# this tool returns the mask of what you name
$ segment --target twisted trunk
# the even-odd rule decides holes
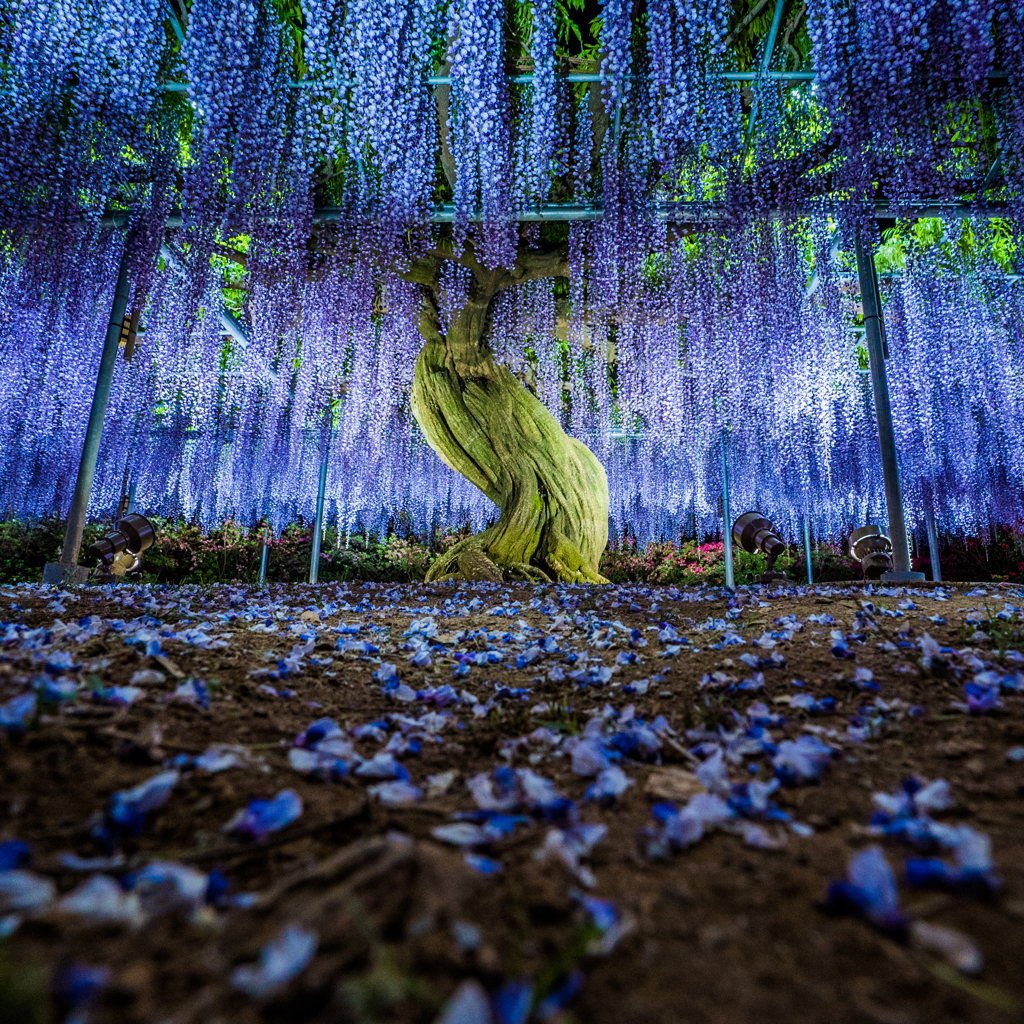
[[[493,297],[500,289],[531,277],[546,276],[543,263],[511,272],[487,272],[469,258],[475,277],[468,302],[447,334],[441,334],[435,297],[428,280],[420,329],[425,342],[417,361],[412,392],[412,410],[429,444],[446,464],[480,488],[502,511],[496,524],[456,545],[433,564],[427,579],[487,579],[518,578],[572,582],[607,582],[597,570],[607,539],[609,499],[605,471],[588,447],[566,435],[546,407],[503,366],[497,364],[485,336]]]

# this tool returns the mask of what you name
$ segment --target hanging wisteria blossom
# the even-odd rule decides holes
[[[851,254],[854,232],[874,238],[875,220],[942,200],[949,220],[887,222],[883,248],[890,390],[907,516],[933,511],[949,530],[984,531],[1022,516],[1020,207],[1024,180],[1024,12],[1017,0],[902,2],[815,0],[788,15],[776,48],[719,4],[650,2],[639,20],[631,3],[605,0],[593,28],[555,0],[532,0],[513,17],[498,0],[302,0],[298,5],[204,0],[172,8],[153,0],[10,0],[0,6],[0,447],[4,513],[33,516],[68,510],[97,372],[119,268],[129,275],[127,319],[138,331],[115,365],[90,514],[110,514],[127,473],[146,509],[212,524],[228,514],[250,523],[312,516],[321,465],[328,464],[327,513],[347,529],[462,522],[489,529],[473,542],[525,577],[595,581],[606,528],[644,538],[718,532],[723,451],[737,505],[768,508],[786,531],[808,518],[823,538],[886,512]],[[532,533],[519,525],[518,501],[536,487],[542,522]]]

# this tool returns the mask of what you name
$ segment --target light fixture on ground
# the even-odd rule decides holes
[[[766,571],[762,574],[755,576],[754,581],[758,583],[769,583],[788,580],[786,574],[774,572],[774,564],[778,557],[786,551],[786,545],[777,534],[773,523],[758,512],[749,512],[740,516],[733,524],[732,535],[734,542],[750,553],[762,551],[767,557]]]
[[[866,579],[878,579],[893,571],[892,544],[888,535],[878,525],[868,525],[851,532],[844,545],[847,556],[861,562]]]
[[[114,532],[100,539],[87,549],[87,557],[98,563],[97,581],[103,583],[118,582],[126,573],[138,568],[140,553],[153,546],[156,540],[156,529],[147,518],[136,513],[131,513],[118,521]]]

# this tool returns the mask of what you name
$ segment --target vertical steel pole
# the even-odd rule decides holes
[[[721,449],[722,477],[722,493],[724,526],[723,530],[725,571],[725,586],[731,590],[734,586],[734,573],[732,549],[731,516],[730,509],[726,441],[726,434],[723,430]]]
[[[813,583],[811,556],[811,548],[809,518],[805,514],[803,522],[803,537],[806,563],[807,581],[809,585]]]
[[[907,537],[903,511],[891,410],[884,358],[881,312],[873,254],[866,251],[859,228],[855,237],[856,256],[878,430],[889,524],[889,533],[892,543],[894,572],[883,574],[882,582],[906,582],[924,580],[924,574],[911,572]]]
[[[770,71],[775,44],[781,21],[785,0],[776,0],[773,18],[767,38],[761,64],[760,73],[762,77]],[[758,112],[760,79],[756,80],[753,92],[751,109],[745,134],[744,143],[740,166],[741,173],[744,170]]]
[[[260,566],[258,578],[258,585],[262,586],[265,582],[268,554],[268,545],[270,529],[268,525],[264,531]]]
[[[129,492],[129,478],[130,474],[129,467],[126,465],[123,476],[122,484],[114,519],[115,525],[128,511],[128,505],[130,501]]]
[[[933,511],[930,501],[925,507],[925,523],[929,550],[932,580],[936,582],[941,582],[940,551]]]
[[[127,514],[136,512],[136,500],[137,480],[133,479],[129,486],[129,498],[127,510]]]
[[[325,452],[320,469],[312,552],[309,579],[310,584],[318,583],[318,569],[321,546],[326,483],[328,463],[327,453]]]
[[[67,522],[65,538],[59,563],[50,563],[44,569],[43,581],[47,583],[84,582],[88,570],[77,566],[91,492],[115,363],[129,296],[128,268],[129,248],[126,240],[122,252],[107,331],[104,343],[74,492]]]

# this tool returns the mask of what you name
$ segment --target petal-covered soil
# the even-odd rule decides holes
[[[742,588],[738,591],[446,583],[403,586],[0,588],[0,934],[0,1018],[20,1021],[169,1022],[488,1021],[686,1022],[1001,1021],[1020,1019],[1024,997],[1024,627],[1016,588]]]

